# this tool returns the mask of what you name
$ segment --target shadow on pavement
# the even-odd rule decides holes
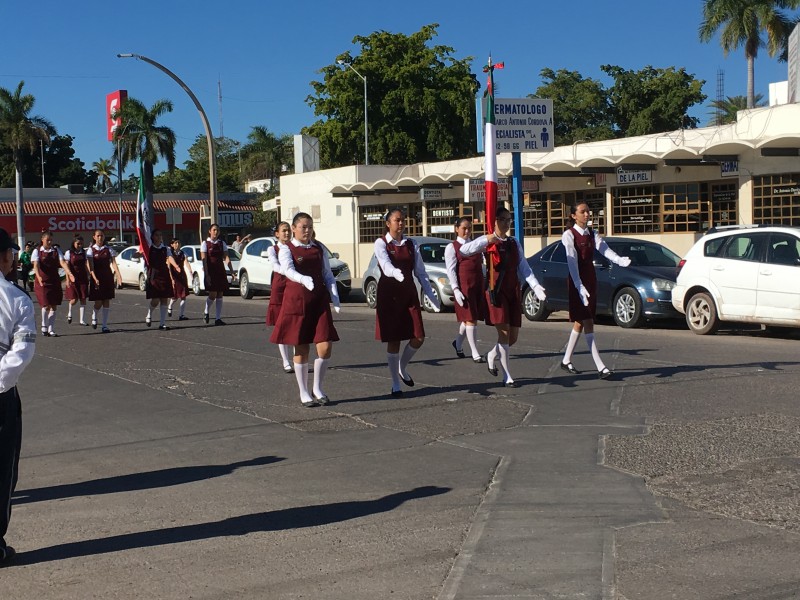
[[[279,531],[327,525],[390,511],[410,500],[435,496],[449,492],[451,488],[426,486],[381,497],[374,500],[344,502],[298,507],[233,517],[219,521],[158,529],[57,545],[19,554],[15,566],[27,565],[50,561],[103,554],[128,550],[231,536],[241,536],[256,532]]]

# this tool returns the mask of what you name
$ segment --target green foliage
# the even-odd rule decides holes
[[[189,160],[185,161],[183,169],[175,169],[164,172],[155,177],[155,190],[159,193],[208,193],[210,188],[209,176],[208,145],[206,136],[202,134],[197,136],[195,143],[188,149]],[[238,163],[238,142],[229,138],[215,138],[214,143],[218,192],[234,192],[241,191],[241,181]]]
[[[284,171],[292,172],[294,167],[293,142],[292,136],[288,134],[276,135],[263,126],[253,126],[248,136],[249,141],[242,149],[243,178],[247,180],[256,180],[267,179],[271,181],[270,189],[275,189],[278,184],[279,177]]]
[[[713,126],[718,126],[737,122],[737,115],[738,111],[747,109],[747,97],[741,96],[730,96],[720,101],[714,100],[709,105],[711,109],[710,113],[712,117],[709,124]],[[756,94],[754,99],[755,101],[755,107],[762,107],[766,105],[761,94]]]
[[[353,69],[367,80],[370,163],[378,164],[400,164],[457,158],[473,154],[475,145],[475,118],[473,100],[479,85],[471,70],[471,57],[460,59],[453,58],[454,48],[429,44],[437,32],[438,24],[431,24],[410,35],[377,31],[367,36],[356,36],[352,43],[360,45],[360,53],[355,59],[347,52],[340,54],[333,63],[321,69],[322,81],[311,81],[314,93],[307,98],[316,116],[323,117],[302,132],[320,138],[322,166],[331,167],[364,162],[364,83]]]
[[[112,187],[112,179],[115,173],[115,169],[109,159],[102,158],[92,164],[92,168],[96,176],[98,185],[98,191],[103,192]]]
[[[11,150],[16,169],[23,172],[25,164],[24,159],[26,155],[32,155],[40,149],[40,140],[45,144],[50,143],[50,137],[56,134],[55,127],[44,117],[31,115],[35,102],[34,96],[22,93],[25,81],[21,81],[13,91],[5,88],[0,87],[0,144]]]

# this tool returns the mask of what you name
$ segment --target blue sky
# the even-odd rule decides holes
[[[724,70],[726,96],[746,94],[746,65],[742,49],[725,58],[717,41],[702,45],[697,36],[702,7],[701,0],[646,1],[502,2],[407,0],[395,3],[358,0],[343,2],[312,0],[301,2],[177,0],[141,0],[129,3],[41,0],[34,2],[3,2],[3,59],[0,63],[0,87],[13,88],[24,78],[26,91],[37,98],[34,113],[50,119],[62,134],[72,134],[77,155],[89,168],[93,161],[111,156],[111,147],[105,136],[104,105],[106,93],[122,88],[148,104],[161,97],[174,102],[174,111],[163,119],[178,134],[177,164],[187,160],[187,149],[203,128],[198,114],[186,93],[164,74],[144,62],[117,58],[115,54],[129,52],[150,57],[171,69],[195,92],[209,117],[214,134],[219,136],[220,122],[217,83],[221,80],[224,135],[244,142],[252,125],[263,125],[277,133],[295,133],[316,119],[305,101],[318,70],[346,50],[358,54],[351,38],[380,30],[410,34],[426,24],[439,23],[438,44],[451,46],[457,58],[473,57],[473,72],[479,73],[490,51],[496,61],[505,61],[506,68],[495,75],[501,97],[524,97],[538,88],[541,68],[578,70],[582,75],[608,82],[599,67],[608,63],[628,69],[677,66],[706,81],[704,91],[711,101],[716,95],[716,70]],[[786,80],[786,66],[762,52],[756,62],[756,92],[768,97],[768,82]],[[692,112],[705,124],[709,110],[704,106]]]

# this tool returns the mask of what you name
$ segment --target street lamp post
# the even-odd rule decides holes
[[[42,188],[45,188],[45,175],[44,166],[45,162],[44,160],[43,141],[40,137],[40,153],[41,161],[42,183]]]
[[[365,165],[369,165],[368,150],[368,125],[367,102],[367,78],[359,73],[351,64],[346,62],[343,60],[338,60],[337,63],[348,67],[359,77],[363,80],[364,88],[364,125],[365,133],[364,131],[365,143]]]
[[[209,122],[205,112],[194,93],[190,89],[180,78],[171,71],[159,63],[142,55],[130,53],[116,54],[120,58],[135,58],[151,64],[166,74],[182,87],[192,100],[199,113],[204,126],[208,144],[210,187],[209,193],[211,208],[211,222],[216,224],[218,213],[217,187],[216,174],[216,163],[213,138]]]

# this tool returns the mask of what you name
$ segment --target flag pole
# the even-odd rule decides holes
[[[483,71],[488,74],[486,97],[484,148],[485,172],[485,210],[486,230],[487,234],[494,231],[495,216],[497,208],[497,172],[494,123],[494,90],[493,73],[495,69],[500,69],[504,68],[504,63],[493,63],[490,53],[488,62]],[[495,259],[500,259],[496,248],[493,244],[492,247],[487,247],[488,265],[488,288],[490,292],[490,297],[494,296],[495,280]]]

